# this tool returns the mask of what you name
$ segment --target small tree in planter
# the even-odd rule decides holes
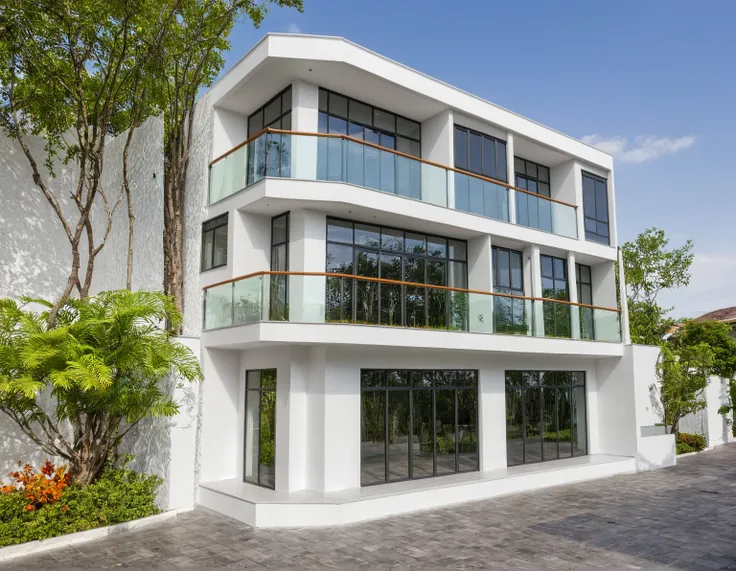
[[[186,347],[171,340],[169,333],[159,325],[167,319],[175,328],[182,320],[172,299],[160,292],[106,291],[83,301],[69,300],[61,307],[54,325],[48,326],[48,313],[55,304],[42,300],[24,300],[0,299],[0,410],[9,416],[30,439],[49,455],[61,457],[69,462],[71,479],[81,484],[90,483],[99,475],[108,457],[131,428],[146,417],[167,417],[177,414],[179,406],[162,388],[163,381],[173,372],[183,381],[194,382],[202,379],[197,357]],[[49,394],[55,405],[53,414],[39,403]],[[48,308],[38,313],[28,308],[31,301]]]

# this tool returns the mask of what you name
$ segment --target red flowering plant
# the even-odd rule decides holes
[[[70,476],[66,471],[66,465],[57,467],[48,458],[38,473],[30,464],[23,465],[21,470],[8,473],[14,483],[0,487],[0,493],[5,494],[18,492],[23,494],[29,503],[25,507],[26,512],[37,510],[47,504],[51,504],[60,500],[64,489],[70,484]],[[67,507],[63,506],[61,511],[66,511]],[[19,469],[23,463],[18,461]]]

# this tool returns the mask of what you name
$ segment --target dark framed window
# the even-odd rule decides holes
[[[282,91],[253,113],[248,118],[248,138],[252,137],[264,129],[269,128],[291,130],[292,89],[290,84]]]
[[[549,168],[540,164],[518,157],[514,157],[516,185],[517,187],[543,196],[550,197],[550,173]]]
[[[275,488],[275,449],[276,413],[276,382],[277,376],[275,368],[268,370],[251,370],[246,372],[245,421],[243,478],[246,482],[273,489]]]
[[[405,480],[424,478],[479,470],[478,437],[478,370],[375,370],[361,370],[361,486]]]
[[[593,305],[592,283],[592,274],[590,266],[580,264],[576,264],[576,279],[578,298],[578,303],[589,305]],[[593,308],[587,307],[579,307],[580,327],[581,339],[595,339]]]
[[[421,124],[415,121],[388,111],[322,88],[319,89],[319,132],[341,134],[413,156],[421,158]]]
[[[467,241],[334,218],[327,218],[327,232],[326,273],[353,275],[422,284],[467,288]],[[330,321],[412,327],[426,327],[442,329],[467,329],[467,293],[416,286],[383,283],[339,277],[327,277],[326,318]]]
[[[500,247],[492,246],[492,263],[493,291],[522,297],[524,296],[523,272],[523,256],[522,252]],[[493,300],[493,331],[500,333],[514,333],[527,334],[531,308],[526,300],[506,297],[496,296]]]
[[[608,203],[607,180],[590,173],[582,171],[583,193],[584,221],[586,239],[606,244],[610,244],[610,229]]]
[[[204,222],[202,226],[202,239],[201,270],[204,271],[220,267],[227,265],[228,220],[228,213]]]
[[[288,212],[271,219],[271,246],[270,267],[271,271],[289,271],[289,245],[290,217]],[[275,321],[288,320],[288,275],[270,275],[270,320]]]
[[[542,297],[547,299],[569,301],[569,296],[567,272],[567,261],[561,258],[545,255],[540,256],[541,267]],[[571,328],[571,305],[559,303],[543,303],[543,311],[545,336],[570,338],[572,333]]]
[[[455,124],[454,129],[454,146],[455,168],[474,173],[505,182],[507,182],[506,142],[496,138]]]
[[[506,371],[506,441],[508,466],[584,455],[588,454],[585,372],[549,371]]]

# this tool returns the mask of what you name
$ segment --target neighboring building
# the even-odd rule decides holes
[[[626,345],[627,317],[617,309],[615,267],[618,262],[613,160],[605,153],[340,38],[273,34],[266,36],[199,101],[196,150],[189,172],[186,239],[185,336],[200,337],[205,380],[202,387],[197,496],[200,503],[257,526],[333,524],[674,463],[673,436],[642,438],[657,420],[648,397],[658,350]]]
[[[705,314],[697,318],[696,321],[700,321],[713,320],[727,324],[730,328],[731,335],[736,339],[736,306],[733,307],[723,308]]]

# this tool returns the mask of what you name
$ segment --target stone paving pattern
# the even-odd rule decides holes
[[[347,526],[329,528],[257,530],[201,507],[163,523],[70,548],[64,548],[0,564],[0,569],[116,568],[339,568],[373,567],[390,568],[486,568],[515,569],[621,568],[736,569],[736,443],[680,460],[675,468],[640,474],[619,476]]]

